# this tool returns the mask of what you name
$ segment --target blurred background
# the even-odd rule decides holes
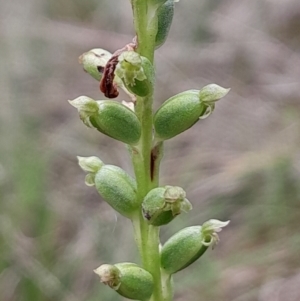
[[[183,227],[200,224],[211,218],[231,220],[231,224],[221,233],[221,241],[215,250],[209,251],[196,263],[176,276],[176,301],[300,301],[300,295],[300,96],[300,0],[277,1],[273,0],[183,0],[176,4],[176,12],[168,41],[156,53],[157,80],[156,85],[156,108],[165,100],[178,92],[212,83],[231,88],[231,93],[218,103],[213,115],[178,137],[166,142],[160,183],[182,186],[194,207],[191,213],[181,216],[162,229],[162,242]],[[63,0],[0,0],[0,241],[0,301],[119,301],[123,299],[102,284],[92,270],[101,264],[128,261],[139,262],[130,222],[115,213],[97,194],[95,190],[84,185],[84,174],[77,165],[76,156],[98,155],[105,163],[117,165],[132,174],[127,151],[122,144],[84,126],[67,100],[86,95],[96,99],[103,99],[96,81],[87,75],[78,63],[79,55],[97,46],[112,52],[131,40],[134,35],[129,1],[119,0]],[[119,100],[125,99],[127,95],[121,94]]]

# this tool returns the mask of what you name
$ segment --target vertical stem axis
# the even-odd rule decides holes
[[[159,163],[160,159],[153,163],[152,144],[152,135],[153,125],[152,116],[153,94],[146,97],[138,97],[136,102],[135,111],[142,125],[142,131],[141,138],[139,143],[132,152],[132,160],[137,181],[138,197],[141,202],[150,190],[158,186]],[[140,212],[133,220],[133,224],[136,242],[138,246],[142,261],[142,266],[152,274],[154,281],[154,290],[150,301],[170,301],[172,297],[171,286],[166,284],[166,282],[162,283],[163,278],[161,272],[159,247],[160,243],[159,236],[159,227],[148,225]],[[147,0],[131,0],[132,7],[134,18],[134,23],[138,44],[137,51],[140,55],[148,58],[152,64],[154,60],[155,38],[157,31],[157,21],[155,13],[157,8],[150,5]],[[162,150],[162,142],[158,147]],[[155,165],[155,171],[152,170]]]

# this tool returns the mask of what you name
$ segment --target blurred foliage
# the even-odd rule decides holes
[[[182,135],[167,142],[162,172],[162,184],[183,186],[195,209],[162,229],[162,241],[183,227],[199,224],[210,218],[231,219],[231,224],[222,234],[220,245],[192,266],[176,275],[177,285],[175,300],[267,301],[272,300],[298,301],[300,297],[298,285],[300,280],[300,189],[299,180],[300,170],[299,139],[300,123],[299,80],[300,76],[299,27],[300,3],[296,0],[277,1],[223,0],[190,1],[178,2],[169,40],[156,54],[157,68],[156,107],[171,95],[187,89],[200,87],[212,82],[232,88],[229,96],[218,105],[212,117],[198,124]],[[130,1],[119,0],[109,1],[50,0],[6,1],[0,0],[0,89],[1,93],[0,134],[0,301],[71,301],[94,300],[117,301],[122,299],[98,281],[91,271],[101,264],[138,260],[129,222],[112,211],[93,190],[84,186],[84,175],[77,166],[76,155],[88,156],[97,155],[105,162],[117,165],[132,173],[127,152],[116,141],[85,128],[66,101],[82,94],[101,100],[97,82],[87,76],[77,63],[78,55],[97,46],[113,51],[131,40],[133,35]]]

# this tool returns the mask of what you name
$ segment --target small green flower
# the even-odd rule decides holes
[[[192,205],[186,198],[186,194],[184,190],[180,187],[172,186],[165,186],[152,189],[146,196],[143,201],[142,206],[142,210],[144,218],[152,225],[157,226],[165,225],[171,221],[178,215],[182,212],[187,212],[192,209]]]
[[[221,232],[222,228],[226,227],[229,223],[230,221],[223,222],[215,219],[211,219],[203,224],[202,227],[202,233],[203,237],[202,244],[206,246],[212,246],[213,249],[216,246],[220,240],[218,235],[217,233]]]
[[[146,58],[141,56],[137,53],[133,51],[124,51],[118,58],[119,64],[116,66],[115,75],[119,77],[123,82],[125,86],[130,92],[135,94],[135,95],[143,97],[147,95],[151,92],[153,83],[154,73],[153,67],[150,61]]]

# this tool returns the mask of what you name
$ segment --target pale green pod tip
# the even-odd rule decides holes
[[[88,172],[88,173],[85,178],[85,184],[88,186],[94,186],[95,184],[95,176],[98,171],[102,168],[104,164],[99,158],[94,156],[88,157],[83,157],[77,156],[79,166],[85,171]]]
[[[207,246],[212,246],[213,249],[218,243],[220,239],[217,233],[220,232],[221,232],[222,228],[226,227],[230,222],[230,221],[223,222],[215,219],[211,219],[203,224],[202,227],[202,233],[203,239],[202,243]]]
[[[211,104],[217,101],[227,95],[230,90],[230,88],[227,89],[215,84],[209,84],[201,89],[200,92],[200,101],[205,102],[203,103]]]
[[[83,111],[87,113],[92,114],[98,111],[98,106],[96,101],[86,96],[80,96],[73,100],[69,100],[69,103],[79,111]]]
[[[192,205],[186,198],[186,194],[184,190],[180,187],[174,186],[166,186],[152,189],[146,196],[143,201],[142,206],[142,212],[144,217],[148,223],[155,226],[159,226],[164,225],[170,222],[178,215],[183,212],[187,212],[192,209]]]
[[[120,277],[121,279],[121,273],[119,269],[113,265],[105,264],[102,265],[93,271],[100,277],[100,282],[105,284],[106,285],[107,285],[113,289],[116,290],[120,287],[121,283]]]
[[[91,172],[96,173],[104,164],[99,158],[95,156],[85,157],[77,156],[79,166],[85,171],[87,172]]]
[[[73,100],[69,100],[69,103],[78,110],[79,115],[84,124],[89,127],[93,127],[89,120],[90,116],[97,113],[99,109],[97,102],[98,101],[93,100],[93,99],[86,96],[81,96]]]
[[[83,69],[94,78],[98,81],[102,78],[102,74],[105,66],[110,58],[113,57],[111,53],[103,49],[97,48],[99,49],[93,49],[89,51],[82,54],[79,58],[79,63],[83,65]]]

